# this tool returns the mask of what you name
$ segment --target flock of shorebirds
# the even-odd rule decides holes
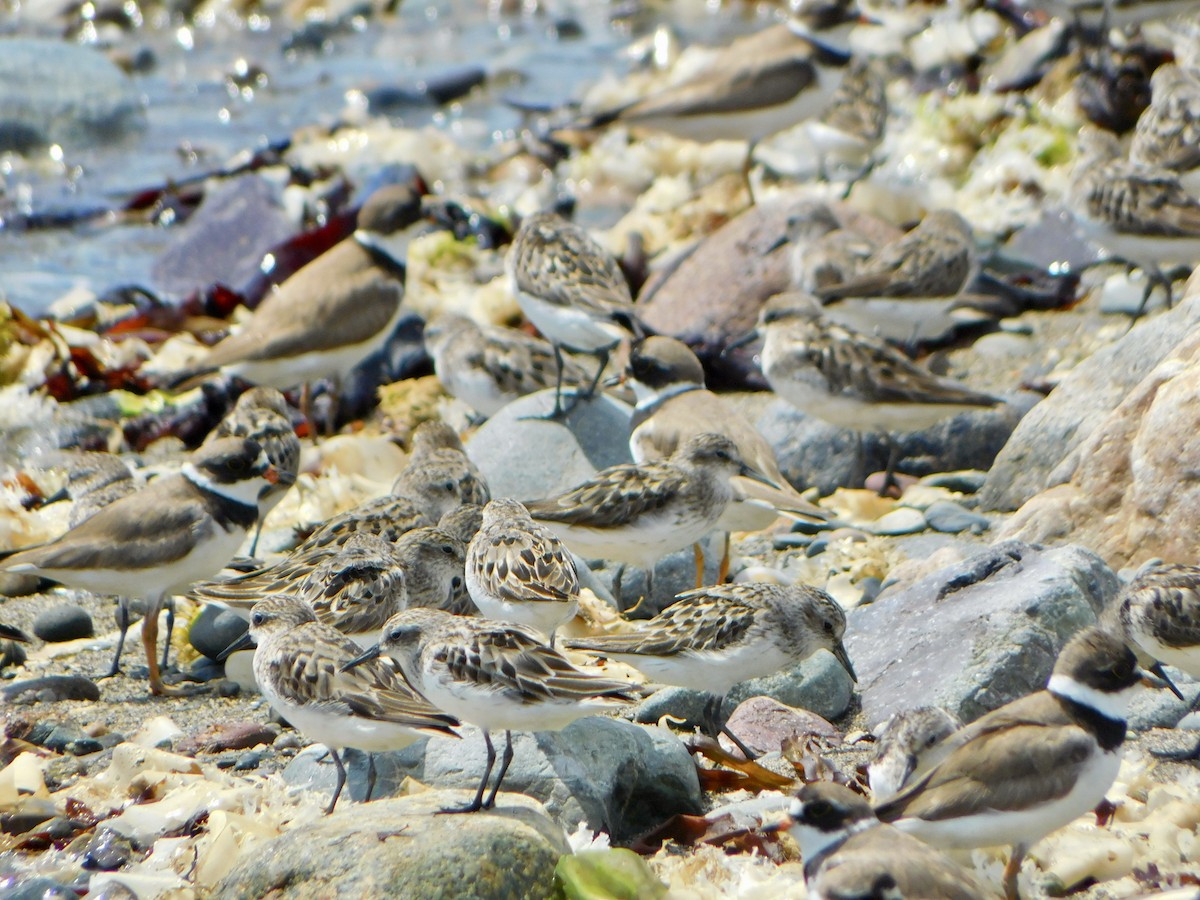
[[[343,376],[384,344],[403,312],[405,247],[422,216],[421,197],[409,186],[389,186],[367,198],[354,234],[280,285],[236,331],[171,380],[182,387],[219,374],[254,384],[180,471],[143,483],[117,457],[94,458],[69,487],[75,504],[70,530],[52,542],[5,555],[0,568],[119,598],[116,674],[133,597],[148,601],[142,635],[152,693],[171,695],[195,689],[166,683],[157,648],[159,613],[179,593],[224,606],[247,617],[256,681],[274,709],[311,740],[326,745],[339,774],[330,813],[346,780],[339,749],[392,750],[469,723],[483,730],[488,764],[467,812],[493,806],[513,754],[510,731],[560,730],[579,717],[621,709],[639,697],[641,685],[575,663],[564,651],[624,662],[653,682],[708,692],[707,726],[748,750],[721,718],[721,700],[734,684],[783,670],[825,648],[855,677],[843,643],[847,616],[831,596],[813,586],[725,582],[729,548],[717,585],[697,584],[655,617],[582,637],[556,634],[577,613],[582,560],[603,559],[652,571],[664,556],[696,545],[710,533],[762,530],[782,515],[819,523],[829,516],[786,481],[768,443],[734,407],[706,388],[702,362],[679,340],[648,334],[618,263],[586,230],[550,212],[524,218],[507,253],[507,272],[520,308],[542,337],[446,314],[427,323],[426,346],[444,388],[484,418],[525,394],[553,388],[555,420],[602,389],[613,357],[638,398],[629,443],[634,462],[605,469],[559,496],[494,499],[454,430],[440,421],[421,425],[390,493],[320,523],[281,560],[222,576],[243,546],[297,478],[301,446],[282,390]],[[934,848],[1012,845],[1004,890],[1013,898],[1023,854],[1035,841],[1099,805],[1118,772],[1130,697],[1143,681],[1167,686],[1163,663],[1200,678],[1200,567],[1160,564],[1140,573],[1101,620],[1065,645],[1046,687],[964,726],[942,710],[901,712],[886,725],[869,772],[875,802],[831,782],[804,786],[785,824],[801,846],[811,895],[831,898],[984,897],[973,875]],[[946,309],[969,287],[981,264],[971,225],[953,209],[934,210],[901,238],[878,247],[845,227],[825,204],[813,203],[789,221],[793,289],[767,301],[748,341],[762,338],[761,368],[773,391],[806,413],[859,433],[916,431],[965,410],[995,406],[1004,400],[932,373],[889,342],[887,329],[855,325],[879,297]],[[861,19],[835,4],[832,22],[791,21],[735,43],[695,80],[593,118],[588,128],[619,122],[708,140],[731,134],[755,142],[806,115],[829,153],[877,145],[887,117],[879,70],[839,52],[818,29]],[[1175,64],[1161,69],[1127,157],[1109,135],[1088,135],[1069,190],[1074,211],[1110,259],[1153,269],[1165,261],[1194,263],[1200,235],[1200,204],[1186,192],[1179,174],[1199,164],[1200,82],[1194,27],[1179,29]],[[491,733],[507,734],[496,777]]]

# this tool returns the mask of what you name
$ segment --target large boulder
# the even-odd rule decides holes
[[[1118,591],[1118,578],[1097,555],[1076,546],[1045,550],[1015,541],[1003,541],[909,583],[888,585],[873,603],[850,612],[846,640],[847,649],[857,671],[866,721],[873,726],[898,711],[922,705],[942,705],[967,722],[1010,701],[1044,687],[1060,649],[1075,632],[1095,622],[1100,611]]]
[[[1180,358],[1179,347],[1191,343],[1188,338],[1200,323],[1200,277],[1194,275],[1188,284],[1184,300],[1172,310],[1139,323],[1117,341],[1096,352],[1074,368],[1041,403],[1024,418],[995,460],[980,499],[983,509],[1014,510],[1045,489],[1070,481],[1089,460],[1089,448],[1106,442],[1109,419],[1123,402],[1164,360]]]
[[[1122,402],[1078,445],[1077,450],[1054,475],[1065,479],[1027,501],[1006,524],[1001,536],[1042,543],[1080,543],[1093,549],[1115,568],[1138,565],[1156,556],[1169,562],[1194,563],[1200,556],[1200,538],[1194,525],[1200,515],[1200,486],[1195,475],[1200,469],[1200,331],[1193,330],[1125,396]],[[1200,310],[1200,298],[1188,302]]]
[[[388,897],[423,898],[456,897],[519,898],[551,896],[554,888],[554,870],[559,858],[570,851],[562,831],[532,799],[501,793],[493,810],[470,815],[437,815],[438,810],[467,802],[469,796],[460,792],[430,792],[360,805],[342,802],[335,814],[297,827],[252,849],[217,886],[210,896],[224,900],[284,895],[295,900],[335,897]]]
[[[145,122],[141,98],[133,82],[99,50],[62,41],[12,37],[0,39],[0,151],[28,152],[55,143],[74,151],[94,144],[116,140]]]
[[[677,813],[700,813],[701,795],[696,769],[684,745],[666,729],[644,727],[621,719],[588,716],[560,732],[513,733],[514,757],[503,788],[536,798],[559,823],[572,831],[583,821],[592,829],[609,833],[615,842],[626,841],[655,827]],[[462,739],[434,737],[398,752],[376,754],[376,797],[396,791],[406,776],[438,788],[476,789],[482,776],[485,762],[485,748],[480,730],[464,727]],[[317,762],[316,754],[300,755],[284,772],[287,782],[309,785],[320,791],[333,790],[333,766]],[[367,767],[365,755],[349,752],[347,795],[359,800],[365,796]],[[493,735],[498,754],[503,750],[504,734]]]

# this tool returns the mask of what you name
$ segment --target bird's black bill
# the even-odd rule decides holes
[[[217,662],[224,662],[234,653],[242,650],[249,649],[255,646],[254,640],[248,631],[237,639],[218,655]]]
[[[752,330],[735,339],[724,348],[721,353],[722,356],[726,355],[735,350],[751,343],[759,336],[757,330]]]
[[[1160,689],[1165,688],[1169,690],[1179,699],[1186,702],[1186,698],[1179,688],[1170,678],[1166,673],[1161,663],[1156,662],[1153,666],[1148,667],[1147,671],[1157,678],[1162,683],[1156,683],[1148,679],[1144,679],[1148,686]]]
[[[348,662],[341,667],[340,671],[344,672],[373,659],[378,658],[381,652],[379,645],[376,645]]]

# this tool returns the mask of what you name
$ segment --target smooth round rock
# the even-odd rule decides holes
[[[230,610],[210,604],[204,607],[192,621],[189,630],[189,639],[193,647],[207,658],[215,661],[225,650],[246,633],[248,626],[246,620]]]
[[[49,643],[60,643],[94,636],[94,626],[91,618],[87,611],[76,605],[61,605],[47,609],[38,615],[33,624],[33,632],[39,638]]]
[[[117,138],[142,124],[144,116],[140,95],[132,81],[99,50],[62,41],[24,38],[0,38],[0,151],[28,152],[53,143],[76,148]]]
[[[893,536],[917,533],[924,530],[928,525],[925,515],[918,510],[905,507],[900,507],[886,514],[875,521],[864,526],[865,530],[876,535]]]
[[[975,534],[980,534],[991,527],[990,521],[987,517],[971,511],[952,501],[936,501],[925,510],[924,515],[930,527],[937,531],[944,533],[957,534],[968,530]]]

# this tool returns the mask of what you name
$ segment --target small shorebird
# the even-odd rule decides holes
[[[557,377],[556,350],[551,343],[515,329],[481,325],[463,316],[443,314],[426,326],[424,340],[439,380],[448,393],[465,403],[486,419],[491,417],[503,407],[522,396],[555,386]],[[570,388],[583,389],[590,383],[590,378],[583,368],[571,359],[563,358],[562,383]]]
[[[466,560],[466,586],[476,607],[486,618],[528,626],[548,635],[552,646],[556,629],[575,616],[578,606],[579,582],[573,557],[556,535],[533,520],[523,505],[512,499],[497,499],[484,506],[482,526],[469,545]]]
[[[749,174],[756,145],[767,137],[820,113],[834,96],[852,56],[834,44],[833,30],[864,20],[848,3],[820,4],[818,17],[807,16],[776,24],[734,41],[717,51],[707,65],[660,90],[615,108],[594,113],[568,127],[590,129],[616,124],[659,131],[692,141],[738,140],[748,144],[742,173],[750,190]]]
[[[251,610],[249,633],[225,651],[225,656],[256,643],[252,671],[265,698],[279,714],[309,739],[325,745],[337,769],[337,783],[325,815],[332,814],[347,777],[337,749],[349,747],[369,753],[401,749],[426,736],[437,734],[458,736],[452,727],[460,722],[426,703],[386,663],[368,661],[351,669],[348,664],[360,654],[361,648],[340,632],[318,621],[310,605],[298,597],[279,595],[261,599]],[[375,775],[371,756],[366,799],[371,799]]]
[[[421,196],[408,185],[389,185],[375,191],[359,209],[356,232],[293,274],[263,300],[240,329],[212,347],[192,369],[174,378],[174,386],[189,387],[220,370],[256,385],[285,389],[298,385],[306,386],[325,377],[338,381],[385,344],[401,318],[404,289],[404,268],[409,230],[421,217]]]
[[[811,201],[797,204],[788,217],[785,236],[777,245],[790,244],[789,265],[792,289],[816,295],[823,289],[850,281],[878,248],[864,236],[844,228],[830,207],[825,202]]]
[[[1161,664],[1170,665],[1195,678],[1200,678],[1200,566],[1159,563],[1146,567],[1124,588],[1102,617],[1102,622],[1116,633],[1123,635],[1134,651],[1155,662],[1149,670],[1165,680],[1172,691],[1182,700],[1184,696],[1161,669]],[[1191,751],[1172,757],[1181,759],[1200,758],[1200,741]]]
[[[962,727],[961,721],[951,713],[939,707],[923,706],[895,713],[875,730],[877,742],[867,769],[868,783],[875,798],[879,800],[895,795],[915,775],[922,773],[940,761],[949,752],[950,746],[944,739]]]
[[[956,297],[969,286],[979,268],[978,256],[973,232],[969,224],[959,213],[949,209],[938,209],[928,213],[918,226],[894,241],[880,247],[859,268],[855,275],[843,282],[820,287],[818,294],[825,303],[851,297],[887,297],[921,299]]]
[[[987,408],[1003,402],[1000,398],[973,390],[960,383],[931,374],[886,343],[828,320],[815,298],[797,291],[773,296],[761,311],[758,328],[739,344],[762,334],[766,337],[761,356],[761,369],[775,393],[805,413],[859,433],[861,462],[861,432],[878,431],[888,434],[891,447],[884,490],[891,482],[900,449],[890,433],[921,431],[944,419],[972,409]]]
[[[525,626],[452,615],[434,609],[409,609],[387,622],[380,644],[346,664],[352,668],[383,654],[393,659],[411,686],[435,707],[483,730],[487,756],[484,774],[473,801],[465,807],[444,812],[469,812],[491,807],[513,757],[511,731],[558,731],[581,717],[613,711],[631,699],[630,684],[584,673]],[[506,744],[497,777],[485,801],[484,794],[497,756],[489,732],[502,729],[506,731]]]
[[[652,592],[653,566],[663,556],[697,543],[715,528],[735,495],[729,479],[735,475],[759,478],[742,458],[735,443],[723,434],[705,433],[688,438],[669,459],[642,464],[623,464],[604,469],[560,496],[524,503],[532,518],[557,535],[573,552],[586,559],[605,559],[637,566],[648,574],[648,594]],[[613,594],[621,593],[617,584]]]
[[[234,557],[258,518],[260,493],[280,480],[259,444],[247,438],[226,438],[200,448],[177,474],[160,476],[140,490],[112,502],[54,541],[21,551],[0,562],[0,570],[37,575],[68,586],[118,597],[119,640],[109,676],[119,673],[119,662],[129,621],[128,599],[141,596],[148,602],[141,632],[152,694],[180,694],[186,691],[163,684],[156,654],[159,615],[165,599],[188,588],[192,583],[215,574]]]
[[[761,531],[782,515],[797,519],[825,521],[829,515],[797,494],[781,472],[772,448],[747,418],[719,396],[706,389],[704,371],[698,358],[685,344],[670,337],[648,337],[632,348],[626,374],[638,400],[631,423],[630,450],[634,461],[640,464],[670,457],[689,437],[706,432],[723,434],[734,442],[743,460],[762,480],[733,477],[735,496],[716,526],[726,533],[725,553],[716,582],[723,583],[729,567],[730,531]],[[703,569],[698,566],[696,587],[702,586]]]
[[[1130,147],[1129,159],[1136,164],[1174,170],[1188,183],[1189,193],[1195,193],[1194,174],[1200,167],[1200,18],[1194,15],[1185,17],[1174,32],[1174,61],[1158,66],[1151,78],[1152,101],[1139,117]]]
[[[813,900],[882,900],[886,898],[927,898],[941,900],[976,900],[986,895],[975,879],[950,859],[927,844],[891,826],[879,822],[866,800],[843,785],[830,782],[814,782],[803,786],[792,803],[785,826],[801,848],[808,895]]]
[[[842,608],[825,592],[806,585],[783,586],[757,583],[741,583],[708,587],[679,594],[677,601],[648,621],[638,623],[634,632],[565,639],[564,646],[612,657],[641,671],[652,681],[707,692],[712,697],[706,714],[710,730],[724,732],[750,760],[755,756],[725,725],[720,711],[725,694],[736,684],[793,667],[821,649],[830,651],[855,681],[855,673],[842,641],[847,621]]]
[[[64,467],[67,473],[67,483],[59,492],[46,498],[46,504],[70,497],[72,504],[68,520],[69,527],[74,528],[99,510],[120,498],[136,492],[144,485],[144,478],[132,470],[125,460],[116,454],[107,452],[61,450],[51,454],[40,464],[48,468]]]
[[[280,474],[279,484],[261,495],[259,501],[259,519],[249,551],[249,556],[254,557],[265,518],[278,504],[295,481],[299,471],[301,444],[293,428],[286,400],[277,389],[266,387],[254,387],[242,394],[231,411],[225,416],[206,441],[211,441],[231,436],[251,438],[261,445],[271,463]]]
[[[1029,846],[1100,804],[1119,770],[1129,705],[1140,682],[1153,679],[1139,669],[1134,654],[1118,637],[1097,628],[1087,628],[1077,635],[1062,649],[1046,688],[994,710],[948,738],[949,751],[942,761],[895,796],[876,806],[878,818],[936,846],[966,848],[1009,844],[1014,848],[1003,875],[1007,899],[1018,898],[1017,875]]]
[[[597,373],[582,397],[593,397],[613,350],[624,340],[641,334],[628,284],[615,259],[582,228],[553,213],[538,213],[523,220],[506,257],[506,268],[515,298],[528,319],[553,345],[556,364],[556,398],[551,418],[560,418],[565,412],[561,404],[562,387],[566,371],[562,348],[598,357]]]
[[[1177,174],[1169,169],[1140,165],[1124,158],[1114,134],[1088,128],[1080,134],[1079,152],[1070,179],[1068,202],[1086,237],[1096,245],[1104,261],[1143,269],[1149,278],[1142,302],[1143,308],[1154,286],[1162,284],[1170,301],[1172,273],[1163,273],[1161,266],[1173,264],[1190,268],[1200,257],[1200,201],[1184,189]]]
[[[457,484],[458,503],[482,505],[490,500],[490,492],[482,473],[469,458],[457,433],[451,426],[439,420],[427,420],[418,426],[412,436],[410,457],[403,474],[412,474],[427,481],[425,470],[444,472]]]

